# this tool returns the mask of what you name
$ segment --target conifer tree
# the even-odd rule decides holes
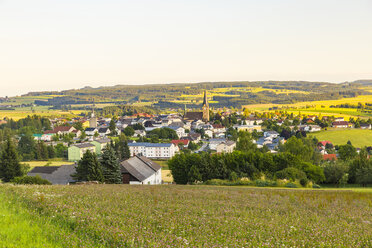
[[[119,161],[115,151],[112,145],[107,145],[107,146],[104,150],[101,156],[100,162],[102,167],[104,182],[110,184],[119,184],[122,182],[121,177],[121,173]]]
[[[2,181],[7,182],[11,181],[14,177],[18,177],[23,175],[22,168],[19,162],[18,155],[15,147],[10,137],[8,137],[6,142],[3,147],[0,157],[0,177]]]
[[[76,168],[76,173],[72,175],[73,178],[78,181],[97,181],[102,182],[103,180],[102,168],[95,153],[92,153],[88,150],[85,154],[84,152],[83,158],[78,162],[78,166]]]

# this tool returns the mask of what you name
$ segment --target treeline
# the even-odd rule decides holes
[[[7,119],[7,123],[0,125],[0,129],[4,129],[8,128],[14,130],[19,130],[25,127],[29,127],[33,132],[40,132],[43,130],[47,130],[51,129],[51,123],[49,119],[45,117],[43,117],[36,115],[32,115],[34,116],[28,116],[25,118],[20,119],[16,121],[12,119]]]
[[[104,116],[118,116],[131,115],[135,115],[139,113],[158,114],[159,112],[158,110],[151,107],[145,106],[140,106],[122,105],[118,105],[114,106],[109,106],[105,107],[101,110],[97,110],[97,115]]]
[[[252,138],[250,134],[246,132],[239,132],[239,138],[237,144],[236,150],[232,153],[213,154],[205,153],[194,154],[184,153],[178,154],[169,161],[169,167],[172,171],[173,178],[177,184],[184,184],[200,182],[206,182],[211,179],[234,180],[238,178],[247,178],[254,180],[264,177],[270,179],[283,179],[296,180],[300,181],[302,185],[306,185],[311,181],[315,183],[321,182],[325,179],[323,169],[319,166],[320,162],[320,154],[316,148],[317,141],[309,138],[301,138],[291,137],[285,144],[280,147],[281,152],[277,154],[268,153],[265,149],[258,149],[252,142]]]

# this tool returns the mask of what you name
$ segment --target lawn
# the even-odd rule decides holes
[[[350,140],[352,144],[356,147],[360,148],[366,146],[372,146],[372,130],[352,129],[329,129],[331,130],[317,132],[309,134],[314,136],[320,141],[328,140],[330,141],[335,145],[344,145]]]
[[[372,210],[371,193],[356,192],[343,190],[301,190],[231,187],[197,186],[179,186],[175,185],[165,186],[97,185],[55,186],[21,186],[1,185],[0,191],[6,192],[30,209],[37,209],[38,216],[45,216],[54,220],[55,230],[50,228],[51,233],[64,227],[79,238],[71,240],[67,238],[64,243],[66,247],[84,246],[109,247],[372,247]]]

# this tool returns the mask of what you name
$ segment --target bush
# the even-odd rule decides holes
[[[301,178],[303,179],[299,179],[301,180],[299,181],[301,185],[301,186],[306,187],[306,186],[309,182],[310,181],[306,178]]]
[[[302,179],[306,178],[306,173],[296,168],[292,167],[289,167],[275,173],[276,177],[280,179],[286,179],[294,181],[297,179]]]
[[[52,185],[50,184],[52,183],[47,180],[42,178],[38,175],[34,176],[31,176],[15,177],[12,182],[16,184],[28,184],[45,185]]]
[[[313,184],[312,188],[322,188],[317,184]]]
[[[290,182],[286,184],[285,187],[290,188],[298,188],[298,186],[294,183]]]
[[[272,181],[259,179],[257,180],[255,180],[255,185],[258,187],[274,187],[278,186],[277,182],[276,181]]]

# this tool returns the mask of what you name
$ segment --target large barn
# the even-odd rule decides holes
[[[161,172],[161,166],[158,164],[143,156],[137,155],[133,157],[120,163],[121,166],[122,178],[124,184],[150,184],[148,185],[160,184],[162,183]]]

